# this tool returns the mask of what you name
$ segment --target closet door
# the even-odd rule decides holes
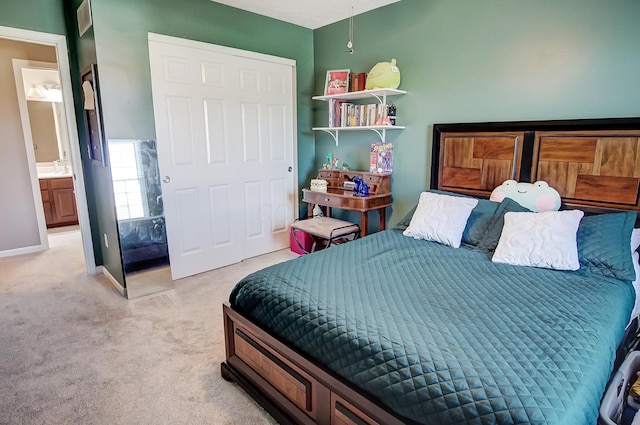
[[[294,112],[293,76],[295,70],[293,61],[201,43],[150,34],[149,41],[153,99],[156,127],[159,167],[163,183],[163,194],[172,277],[176,279],[231,264],[247,258],[288,247],[288,230],[294,216],[296,195],[294,165]]]

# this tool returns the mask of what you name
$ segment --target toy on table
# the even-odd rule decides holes
[[[367,184],[358,176],[357,176],[352,180],[355,184],[354,192],[356,196],[359,196],[364,197],[369,196],[369,188]]]
[[[559,193],[548,185],[546,181],[538,181],[534,183],[517,182],[514,180],[507,180],[494,189],[490,197],[490,201],[501,202],[506,198],[510,198],[517,202],[524,207],[534,212],[553,211],[559,210],[561,203],[561,199]]]
[[[324,169],[338,169],[339,160],[336,156],[335,152],[329,152],[326,156],[327,161],[323,166]]]

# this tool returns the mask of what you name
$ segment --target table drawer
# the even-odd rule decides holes
[[[347,206],[347,200],[341,198],[329,196],[318,196],[314,197],[314,201],[311,203],[314,203],[334,208],[338,208],[342,207]]]
[[[383,177],[384,176],[376,175],[363,175],[362,179],[365,183],[369,185],[374,184],[378,184],[382,181]]]
[[[340,178],[340,172],[336,170],[320,170],[317,178],[322,179],[336,179],[336,180]]]

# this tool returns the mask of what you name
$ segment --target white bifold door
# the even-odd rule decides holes
[[[295,61],[154,34],[149,34],[150,63],[157,142],[172,278],[177,279],[241,261],[247,258],[288,247],[288,231],[293,218],[297,200],[295,153],[294,87]]]

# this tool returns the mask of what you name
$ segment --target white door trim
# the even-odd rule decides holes
[[[202,42],[148,32],[148,40],[185,47],[205,50],[211,52],[215,52],[268,62],[271,62],[294,67],[296,66],[296,60],[285,58],[234,48]]]
[[[37,68],[58,69],[57,63],[53,63],[27,60],[13,59],[14,76],[15,80],[24,139],[30,177],[40,238],[41,244],[29,247],[29,252],[34,252],[48,249],[49,245],[48,240],[46,222],[37,172],[37,168],[33,146],[33,136],[31,130],[29,112],[24,89],[22,68]]]
[[[0,38],[51,46],[55,48],[61,82],[61,86],[67,119],[67,128],[69,135],[72,168],[74,176],[74,184],[79,222],[82,238],[86,269],[89,274],[96,274],[96,266],[88,211],[88,207],[85,188],[76,118],[71,80],[71,72],[68,55],[68,49],[66,37],[62,35],[39,32],[15,28],[0,26]],[[35,171],[35,155],[27,156],[30,170]],[[1,251],[0,256],[15,255],[17,250]],[[36,196],[40,199],[40,191],[38,186],[37,194],[34,192],[34,201]]]

